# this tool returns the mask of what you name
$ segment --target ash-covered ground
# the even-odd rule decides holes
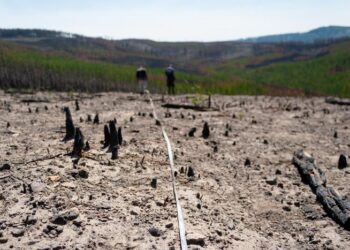
[[[133,94],[109,93],[73,96],[63,93],[40,93],[33,95],[9,94],[0,93],[0,249],[180,249],[176,210],[171,183],[171,178],[166,146],[160,128],[151,116],[152,110],[146,97]],[[181,204],[184,212],[189,249],[348,249],[350,245],[350,233],[331,219],[325,212],[308,185],[302,183],[296,167],[292,165],[293,153],[299,149],[306,149],[317,161],[317,165],[326,172],[328,183],[345,196],[350,195],[350,171],[346,168],[341,170],[337,167],[339,154],[350,155],[350,107],[326,104],[324,98],[252,97],[238,96],[211,96],[216,111],[175,110],[162,108],[161,96],[153,95],[157,113],[169,136],[174,149],[177,172],[176,182]],[[72,151],[73,141],[63,142],[65,134],[65,115],[62,109],[66,106],[70,108],[75,126],[79,127],[91,147],[75,165],[68,153]],[[111,154],[102,149],[104,125],[115,118],[122,129],[124,143],[119,149],[119,158],[111,161]],[[194,100],[190,95],[165,98],[169,103],[190,104]],[[205,122],[209,123],[210,135],[208,139],[202,139],[202,129]],[[87,121],[88,114],[93,118],[99,113],[99,125]],[[187,136],[191,128],[197,128],[194,137]],[[190,166],[194,171],[194,178],[186,175]],[[75,110],[75,99],[79,101],[80,111]],[[154,178],[158,179],[156,187],[150,184]]]

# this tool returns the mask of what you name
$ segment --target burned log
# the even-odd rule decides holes
[[[206,121],[203,127],[202,136],[204,139],[208,139],[210,135],[210,131],[209,126],[207,122]]]
[[[110,121],[109,123],[110,135],[109,147],[108,151],[111,152],[115,146],[116,147],[118,144],[118,135],[115,123],[114,121]]]
[[[104,128],[104,143],[103,148],[105,148],[109,146],[110,142],[110,133],[109,129],[107,125],[105,125]]]
[[[344,106],[350,106],[350,100],[347,100],[335,98],[326,98],[325,102],[329,104]]]
[[[189,109],[197,111],[203,111],[201,112],[208,111],[216,111],[220,110],[216,108],[211,108],[198,106],[194,105],[179,104],[175,104],[167,103],[162,105],[163,108],[176,109]]]
[[[328,215],[347,230],[350,230],[350,200],[347,199],[338,194],[333,188],[327,186],[327,180],[324,172],[319,168],[316,165],[314,158],[313,158],[302,150],[298,150],[294,154],[292,162],[297,167],[300,174],[303,182],[309,185],[312,190],[316,195],[318,200],[323,206]]]
[[[68,141],[74,139],[75,135],[75,129],[72,118],[70,110],[68,107],[65,107],[64,110],[66,114],[66,134],[63,140],[66,141]]]
[[[84,137],[80,129],[81,128],[76,128],[75,131],[75,135],[73,147],[72,156],[74,156],[81,157],[82,153],[83,150],[85,145],[84,141]]]

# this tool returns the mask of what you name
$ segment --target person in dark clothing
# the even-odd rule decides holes
[[[165,70],[165,73],[167,81],[168,94],[171,95],[171,94],[175,95],[175,83],[176,77],[175,79],[174,67],[173,69],[172,65],[168,65],[170,66]]]
[[[146,69],[142,66],[141,66],[137,69],[136,74],[136,78],[139,85],[140,93],[141,95],[144,94],[144,93],[147,88],[147,82],[148,80],[147,73]]]

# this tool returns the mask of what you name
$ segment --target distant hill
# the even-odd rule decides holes
[[[350,27],[334,26],[330,26],[328,27],[324,27],[312,30],[308,32],[304,33],[294,33],[278,35],[263,36],[261,37],[244,39],[240,40],[243,42],[262,43],[280,43],[293,42],[312,43],[339,39],[346,38],[350,38]]]
[[[177,89],[179,93],[198,93],[287,95],[329,95],[350,97],[350,38],[346,39],[344,27],[330,27],[318,29],[307,33],[309,37],[306,43],[296,40],[275,40],[271,42],[232,41],[203,43],[197,42],[160,42],[134,39],[122,40],[111,40],[100,38],[93,38],[64,32],[32,29],[0,29],[0,89],[15,89],[100,92],[101,91],[136,91],[135,70],[141,63],[148,68],[150,78],[149,85],[151,92],[165,92],[164,69],[170,62],[176,67]],[[295,36],[303,37],[302,33]]]

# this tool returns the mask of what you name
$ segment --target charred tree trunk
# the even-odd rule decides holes
[[[298,151],[294,153],[293,164],[297,167],[300,174],[303,182],[309,185],[312,190],[316,195],[318,200],[323,206],[328,215],[334,219],[338,223],[348,230],[350,230],[350,200],[346,199],[338,194],[332,187],[327,187],[327,180],[324,172],[316,166],[314,158],[310,156],[302,150],[298,150]]]
[[[80,108],[78,100],[76,100],[75,103],[76,111],[79,111],[80,109]]]
[[[68,141],[74,139],[75,135],[75,129],[72,118],[70,110],[68,107],[65,107],[64,110],[66,114],[66,134],[64,138],[64,141]]]

